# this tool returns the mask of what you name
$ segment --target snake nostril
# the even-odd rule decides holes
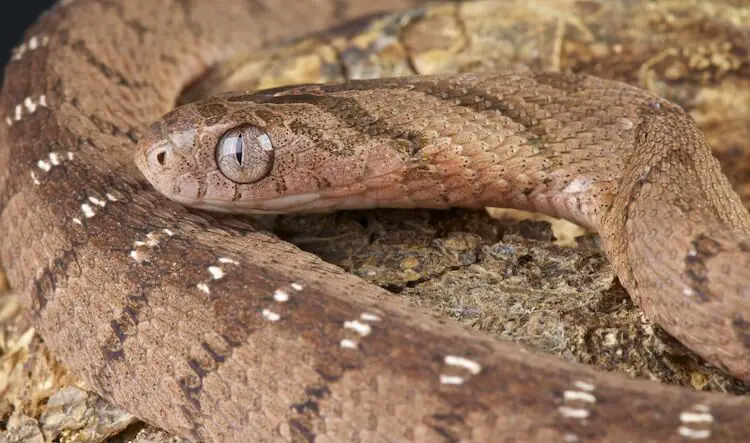
[[[168,149],[163,146],[153,148],[148,155],[148,162],[153,168],[162,169],[167,168],[168,158]]]

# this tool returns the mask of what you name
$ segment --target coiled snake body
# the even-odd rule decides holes
[[[597,230],[621,281],[644,310],[689,347],[739,377],[750,380],[749,239],[750,220],[691,119],[675,105],[633,87],[585,76],[545,73],[473,75],[368,81],[343,85],[293,87],[258,93],[228,95],[179,109],[145,133],[143,129],[169,111],[182,88],[211,65],[233,53],[333,26],[353,17],[410,4],[399,0],[380,2],[205,1],[123,2],[77,0],[62,2],[32,27],[8,66],[0,100],[5,122],[0,127],[0,225],[2,258],[13,286],[26,295],[33,321],[51,349],[98,393],[151,423],[190,438],[215,441],[279,440],[338,441],[613,441],[750,440],[749,400],[634,381],[524,351],[516,345],[475,336],[457,325],[416,312],[360,280],[269,235],[193,214],[159,194],[142,178],[133,161],[134,143],[142,142],[137,161],[156,188],[183,202],[214,208],[226,199],[251,210],[361,206],[367,200],[397,206],[516,206],[561,215]],[[245,144],[237,165],[253,160],[246,185],[229,182],[216,165],[216,145],[238,126]]]

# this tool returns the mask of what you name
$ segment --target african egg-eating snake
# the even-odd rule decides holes
[[[499,436],[520,441],[563,439],[668,441],[689,438],[748,439],[747,400],[693,392],[627,380],[521,351],[514,345],[474,336],[460,328],[414,311],[354,277],[268,235],[200,218],[165,200],[144,182],[132,163],[133,148],[146,126],[168,111],[182,87],[214,62],[272,41],[326,28],[361,14],[408,4],[397,0],[379,5],[323,1],[310,8],[290,2],[102,2],[78,0],[59,6],[34,26],[8,66],[0,103],[4,112],[0,184],[2,255],[12,286],[25,293],[36,326],[54,352],[100,394],[148,421],[183,435],[210,440],[242,440],[247,437],[327,439],[490,440]],[[501,203],[560,213],[597,229],[622,282],[642,307],[677,337],[710,360],[747,379],[747,309],[743,305],[748,218],[690,118],[675,106],[630,86],[560,73],[360,82],[349,90],[336,86],[278,91],[253,98],[240,95],[237,104],[261,98],[266,118],[252,123],[283,127],[291,142],[281,143],[273,126],[263,126],[274,145],[273,172],[282,172],[284,154],[305,166],[309,176],[286,185],[316,185],[330,196],[343,169],[325,170],[327,151],[313,151],[304,161],[285,148],[307,140],[322,148],[335,144],[341,158],[379,147],[375,155],[358,156],[390,170],[357,169],[360,179],[396,171],[405,174],[396,190],[435,192],[440,175],[458,180],[445,203],[475,197],[469,206]],[[185,116],[198,115],[207,120],[237,115],[222,102],[196,105],[166,119],[168,130],[186,124]],[[263,192],[289,191],[275,186]]]

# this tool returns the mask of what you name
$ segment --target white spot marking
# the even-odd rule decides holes
[[[684,423],[711,423],[714,421],[714,417],[709,413],[703,412],[699,413],[689,412],[682,412],[680,415],[680,420]]]
[[[74,153],[69,151],[67,153],[68,160],[73,160],[74,157]]]
[[[678,432],[680,436],[691,439],[705,439],[711,437],[711,430],[705,429],[698,430],[690,428],[683,426],[678,427]]]
[[[576,381],[575,383],[574,381],[574,386],[584,391],[590,392],[595,390],[595,386],[592,384],[587,382],[581,381]]]
[[[105,207],[106,205],[106,201],[98,199],[98,198],[89,196],[88,200],[95,205],[102,207]]]
[[[174,232],[169,229],[165,228],[165,229],[161,230],[170,237],[174,236]]]
[[[362,323],[356,320],[351,321],[344,321],[344,327],[348,329],[352,329],[353,330],[362,336],[368,336],[372,332],[372,328],[368,324]]]
[[[14,117],[15,121],[20,121],[23,116],[23,111],[25,107],[28,115],[34,114],[36,110],[40,107],[47,107],[46,95],[40,95],[39,99],[36,103],[31,96],[26,97],[21,103],[16,105],[14,109]],[[10,126],[13,122],[9,118],[5,120]]]
[[[464,383],[464,379],[462,377],[458,376],[442,375],[441,373],[440,378],[440,383],[442,384],[453,385],[460,385]]]
[[[33,170],[30,174],[34,184],[36,185],[40,185],[41,183],[37,177],[34,171]]]
[[[281,303],[288,301],[290,297],[288,293],[280,289],[277,289],[274,293],[274,300]]]
[[[684,288],[683,291],[683,295],[687,297],[691,297],[694,295],[694,291],[690,288]]]
[[[221,257],[217,260],[221,263],[224,264],[228,264],[239,265],[239,262],[233,259],[226,257]]]
[[[137,250],[132,250],[129,254],[129,255],[135,262],[140,264],[141,263],[149,261],[148,257],[144,254]],[[78,219],[74,219],[75,222]]]
[[[304,288],[303,287],[301,284],[297,283],[293,283],[289,286],[296,291],[300,291]]]
[[[279,321],[281,317],[280,316],[280,315],[274,312],[267,309],[262,310],[262,314],[266,320],[273,322]]]
[[[96,214],[90,205],[86,203],[85,203],[81,205],[81,209],[83,213],[86,218],[91,218],[95,216]]]
[[[211,274],[213,279],[216,280],[223,278],[225,275],[225,273],[222,268],[221,268],[217,266],[209,266],[207,271]]]
[[[22,43],[24,44],[19,45],[13,52],[12,60],[15,61],[20,60],[26,51],[26,43]]]
[[[38,167],[46,172],[50,171],[52,167],[52,165],[48,162],[44,160],[40,160],[36,163]]]
[[[28,41],[23,43],[14,49],[11,60],[16,61],[20,60],[27,52],[32,52],[37,49],[43,47],[47,45],[49,41],[49,37],[45,35],[39,36],[32,36]]]
[[[678,433],[683,437],[691,439],[705,439],[710,437],[712,433],[710,426],[715,420],[708,406],[701,404],[697,404],[693,406],[692,411],[686,411],[681,413],[679,417],[684,426],[678,427]],[[685,425],[694,424],[704,425],[704,429],[694,429]]]
[[[340,343],[340,347],[347,349],[358,349],[358,345],[356,341],[348,339],[342,339]]]
[[[204,283],[198,283],[196,286],[198,289],[208,295],[210,294],[210,289],[208,285]]]
[[[158,246],[158,245],[160,241],[160,235],[153,231],[146,234],[148,241],[144,244],[152,248]]]
[[[53,167],[58,166],[62,164],[64,159],[63,155],[57,152],[50,152],[48,155],[48,159],[42,159],[38,160],[36,164],[38,168],[45,172],[49,172]],[[35,174],[32,176],[37,179],[33,182],[36,184],[42,184],[36,182],[40,181],[38,176]],[[68,153],[68,158],[72,160],[72,153]]]
[[[82,221],[78,218],[72,218],[73,222],[79,225],[82,225]],[[131,255],[132,257],[132,253],[131,251]]]
[[[361,314],[360,318],[365,321],[377,322],[381,320],[379,316],[372,314],[368,313],[364,313],[362,314]]]
[[[137,256],[147,257],[147,253],[142,252],[137,249],[144,247],[154,248],[158,246],[163,237],[159,231],[153,231],[146,234],[146,240],[135,240],[133,243],[133,249],[130,254],[132,258],[133,254],[139,255]],[[107,204],[104,201],[97,199],[96,200],[102,203]],[[95,205],[97,203],[92,201]]]
[[[448,355],[444,359],[445,364],[452,366],[462,367],[469,371],[471,374],[475,375],[480,373],[482,368],[480,364],[474,361],[464,358],[464,357]]]
[[[596,397],[588,392],[574,391],[564,391],[564,397],[566,401],[578,400],[591,403],[596,403]]]
[[[589,417],[590,411],[586,409],[574,408],[569,407],[565,406],[558,407],[558,410],[564,417],[569,418],[584,419]]]
[[[118,200],[115,196],[110,193],[106,193],[106,197],[109,201],[114,202],[118,201]]]
[[[23,103],[27,110],[28,110],[29,114],[33,114],[36,110],[37,108],[37,104],[33,102],[33,101],[30,97],[26,97]]]
[[[13,122],[13,121],[10,117],[6,117],[6,120],[5,120],[8,126],[12,126]]]

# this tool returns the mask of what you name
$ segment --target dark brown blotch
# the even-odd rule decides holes
[[[339,365],[333,362],[322,361],[316,366],[315,371],[325,382],[332,383],[337,381],[343,376],[344,372],[343,368]]]
[[[127,338],[129,334],[128,335],[128,330],[130,329],[128,324],[124,324],[115,320],[110,322],[110,326],[116,337],[120,342],[124,342]]]
[[[696,252],[696,257],[702,257],[708,260],[723,250],[720,243],[704,234],[699,234],[691,243],[694,248]]]
[[[215,350],[208,344],[204,342],[205,343],[201,343],[201,346],[214,361],[218,364],[223,363],[230,355],[224,355]]]
[[[735,334],[744,347],[746,349],[750,350],[750,322],[745,319],[741,314],[736,314],[732,322],[732,327]]]
[[[216,103],[211,103],[207,104],[197,105],[197,111],[200,116],[204,119],[205,124],[209,125],[213,125],[218,123],[226,116],[227,112],[227,108],[223,105]]]
[[[195,375],[196,376],[178,377],[177,382],[186,399],[198,410],[201,410],[199,397],[202,390],[202,380],[199,376]]]
[[[32,311],[35,316],[40,316],[49,301],[53,296],[58,285],[59,280],[67,280],[71,265],[77,262],[77,256],[74,248],[66,251],[59,257],[55,259],[49,267],[45,268],[41,275],[34,280],[32,294]]]
[[[704,233],[697,235],[691,243],[692,249],[691,253],[686,256],[685,261],[685,274],[690,282],[690,288],[693,292],[693,297],[698,300],[704,302],[717,298],[709,288],[709,280],[708,275],[709,271],[707,262],[719,253],[723,251],[721,244]]]
[[[277,114],[267,110],[263,109],[258,109],[260,110],[255,111],[255,115],[262,120],[268,124],[272,125],[279,126],[283,124],[283,119]]]
[[[469,434],[464,418],[459,414],[448,413],[450,414],[433,414],[426,419],[428,426],[434,430],[435,432],[444,437],[445,441],[452,442],[460,442],[460,436]]]
[[[125,355],[124,350],[122,346],[122,342],[118,338],[114,336],[109,336],[100,347],[103,359],[107,362],[116,361],[125,361]]]
[[[295,441],[305,441],[309,443],[313,443],[316,438],[316,434],[310,429],[309,425],[303,424],[301,420],[295,419],[290,419],[289,422],[290,428],[293,434],[294,434],[292,440]]]
[[[319,407],[317,402],[309,399],[304,402],[300,403],[295,403],[291,405],[291,408],[295,410],[299,414],[303,414],[309,413],[315,415],[319,415]]]
[[[191,368],[201,380],[211,372],[215,368],[205,368],[199,360],[190,358],[188,361],[188,364]]]

